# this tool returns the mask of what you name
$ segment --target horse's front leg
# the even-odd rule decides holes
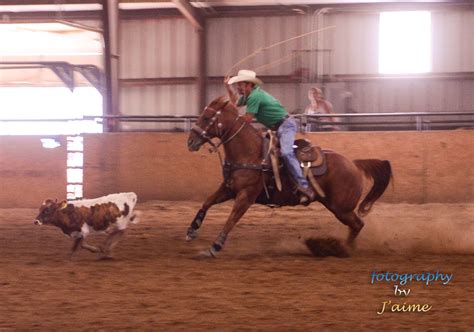
[[[229,200],[231,198],[231,194],[228,188],[223,183],[216,192],[209,197],[207,199],[203,204],[201,208],[196,215],[187,231],[186,240],[189,241],[194,240],[198,235],[198,231],[202,224],[209,208],[216,204]]]
[[[247,190],[242,190],[237,194],[233,208],[225,224],[223,229],[218,236],[215,242],[206,250],[202,254],[207,257],[211,257],[215,258],[218,252],[222,250],[228,235],[240,219],[248,209],[255,201],[260,191],[254,188]]]

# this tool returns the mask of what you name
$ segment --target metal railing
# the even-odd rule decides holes
[[[418,131],[429,130],[447,130],[463,128],[474,129],[474,111],[466,112],[426,112],[404,113],[362,113],[340,114],[319,114],[315,115],[297,114],[293,115],[297,121],[301,132],[312,132],[333,130],[342,131],[372,131],[381,130],[385,131],[400,130],[414,130]],[[122,116],[86,116],[74,119],[0,119],[0,122],[77,122],[87,120],[92,120],[97,123],[102,124],[107,121],[118,121],[122,123],[135,123],[174,124],[174,126],[164,126],[154,129],[137,127],[130,129],[124,129],[121,131],[166,131],[189,132],[192,126],[199,116],[188,115],[184,116],[162,115],[157,116],[147,115],[124,115]]]
[[[395,130],[414,130],[418,131],[427,130],[438,130],[447,129],[470,128],[474,129],[474,112],[415,112],[411,113],[362,113],[340,114],[323,114],[313,115],[299,114],[294,116],[299,119],[302,131],[324,131],[331,127],[344,131],[373,130],[382,130],[386,131]]]
[[[301,132],[320,131],[327,131],[329,127],[333,127],[337,130],[344,131],[359,131],[382,130],[386,131],[395,130],[414,130],[418,131],[427,130],[446,130],[462,128],[467,128],[474,129],[474,112],[468,111],[466,112],[426,112],[404,113],[362,113],[340,114],[319,114],[315,115],[297,114],[293,115],[297,121]],[[188,132],[199,116],[163,116],[129,115],[122,116],[83,117],[85,119],[93,119],[96,121],[106,121],[110,119],[117,120],[121,122],[162,123],[172,123],[180,125],[180,128],[174,128],[174,131],[183,131]],[[173,127],[172,129],[166,131],[173,131]]]

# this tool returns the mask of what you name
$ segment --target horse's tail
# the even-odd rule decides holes
[[[361,216],[367,215],[370,211],[372,207],[376,200],[380,198],[386,189],[393,177],[391,166],[389,160],[369,159],[365,159],[363,160],[355,160],[353,161],[356,166],[363,171],[366,177],[373,179],[373,185],[369,192],[360,204],[358,210],[358,214]]]

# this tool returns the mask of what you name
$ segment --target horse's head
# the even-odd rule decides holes
[[[203,144],[207,142],[211,142],[212,138],[217,137],[223,140],[228,132],[231,130],[236,121],[239,116],[237,109],[230,103],[228,99],[222,96],[212,101],[209,105],[204,108],[192,129],[189,135],[187,144],[190,151],[198,151]]]

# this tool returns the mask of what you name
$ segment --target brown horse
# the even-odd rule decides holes
[[[187,144],[190,151],[197,151],[205,142],[215,145],[211,139],[215,137],[221,139],[219,144],[224,146],[225,160],[223,164],[224,180],[217,191],[204,202],[187,231],[187,241],[195,238],[209,208],[214,205],[235,198],[234,205],[221,233],[215,241],[204,254],[213,258],[221,250],[229,233],[252,204],[256,203],[281,206],[299,204],[299,197],[294,183],[285,170],[282,174],[282,191],[273,190],[269,196],[268,189],[273,187],[272,172],[262,164],[264,157],[263,149],[264,139],[260,133],[240,116],[235,106],[220,96],[211,102],[200,115],[189,136]],[[354,241],[364,224],[359,216],[367,214],[376,200],[383,194],[392,177],[391,167],[389,161],[373,159],[351,161],[334,151],[325,151],[327,163],[327,172],[316,179],[325,193],[325,197],[316,196],[315,201],[319,201],[350,229],[348,244],[354,246]],[[362,173],[373,180],[373,186],[359,206],[357,215],[354,211],[362,195],[363,185]]]

